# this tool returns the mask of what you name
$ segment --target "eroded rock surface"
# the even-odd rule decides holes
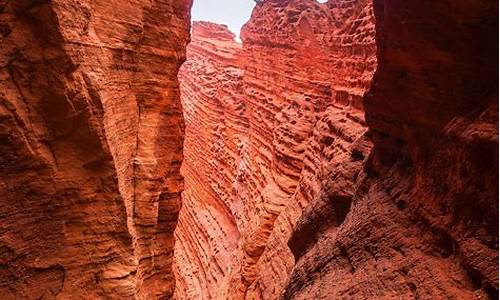
[[[178,296],[183,299],[199,297],[205,299],[277,299],[295,262],[287,245],[293,226],[305,207],[319,195],[323,178],[332,171],[333,166],[348,164],[338,175],[348,195],[361,166],[365,153],[370,146],[369,142],[361,138],[366,130],[363,115],[361,100],[370,83],[375,67],[374,21],[371,2],[367,1],[322,5],[314,1],[268,1],[257,7],[242,33],[243,45],[238,45],[222,27],[207,23],[195,23],[192,42],[188,47],[188,59],[180,74],[183,103],[187,125],[185,151],[186,161],[183,168],[186,179],[185,200],[177,232],[176,263],[179,275]],[[356,140],[359,144],[356,149],[351,146]]]
[[[370,92],[364,99],[369,136],[375,145],[350,197],[350,208],[343,223],[326,224],[324,199],[329,199],[327,207],[336,216],[346,208],[339,201],[335,178],[326,178],[324,185],[324,195],[301,218],[289,244],[296,258],[296,264],[281,299],[332,299],[340,298],[373,299],[399,298],[410,299],[498,299],[498,293],[498,3],[493,1],[374,1],[377,30],[378,66]],[[319,226],[326,227],[318,234],[309,234]],[[304,251],[303,243],[312,245]]]
[[[178,90],[177,71],[185,56],[185,46],[189,37],[189,0],[177,1],[41,1],[0,1],[0,167],[0,292],[2,299],[67,299],[136,298],[141,299],[170,298],[174,288],[174,279],[171,271],[174,229],[180,204],[181,178],[179,170],[182,159],[183,121]]]
[[[498,291],[498,2],[487,0],[463,1],[331,0],[323,4],[313,0],[260,0],[242,33],[243,44],[238,44],[225,26],[204,22],[195,23],[187,61],[179,73],[186,124],[183,207],[179,219],[184,128],[177,76],[189,37],[189,0],[104,1],[100,0],[0,0],[0,294],[2,299],[171,299],[175,289],[177,299],[497,299]],[[175,254],[173,232],[177,223]]]
[[[238,243],[240,236],[232,211],[233,207],[233,182],[238,175],[238,158],[245,145],[247,125],[244,98],[242,94],[242,71],[238,66],[238,56],[242,46],[234,41],[234,35],[224,26],[206,22],[193,22],[192,41],[187,50],[189,58],[181,68],[179,78],[181,83],[182,103],[186,122],[185,159],[182,169],[186,188],[183,194],[183,205],[176,230],[175,267],[177,282],[176,290],[178,299],[218,299],[223,286],[224,279],[228,277],[232,260],[231,255]]]
[[[187,123],[185,176],[188,185],[184,196],[186,200],[177,234],[176,270],[179,277],[177,293],[180,299],[382,299],[390,298],[451,299],[498,298],[498,73],[497,4],[493,1],[329,1],[324,4],[305,0],[269,1],[258,3],[242,32],[243,46],[239,46],[222,26],[207,23],[199,24],[188,50],[188,61],[181,71],[181,88]]]

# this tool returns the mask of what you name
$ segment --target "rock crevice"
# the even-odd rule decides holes
[[[183,106],[187,124],[184,171],[186,186],[184,205],[177,230],[176,267],[179,283],[177,290],[179,298],[236,299],[273,299],[278,298],[294,265],[294,257],[287,244],[297,219],[312,200],[320,196],[322,180],[337,166],[345,168],[336,175],[345,191],[340,192],[339,199],[344,199],[354,182],[352,178],[361,167],[364,156],[359,152],[369,150],[369,142],[362,140],[356,148],[350,145],[360,139],[366,130],[361,101],[375,70],[375,28],[371,1],[322,4],[312,1],[266,1],[255,8],[251,18],[242,31],[243,45],[238,44],[223,26],[207,23],[194,23],[192,41],[188,48],[188,59],[181,69],[180,76]],[[348,201],[341,203],[334,203],[339,224],[347,213]],[[201,224],[203,240],[188,224]],[[212,262],[211,257],[221,257],[222,264]],[[345,165],[358,155],[357,163]],[[234,224],[232,229],[222,227],[225,223]],[[217,207],[211,202],[222,202]]]
[[[372,299],[397,297],[410,298],[495,298],[498,293],[498,152],[497,19],[497,3],[482,1],[471,3],[409,1],[328,1],[324,4],[304,0],[270,1],[259,2],[242,31],[243,45],[238,45],[224,27],[207,23],[197,23],[188,50],[188,60],[181,70],[181,89],[187,123],[184,173],[186,180],[185,204],[177,231],[176,272],[180,282],[176,291],[181,299],[295,299],[338,298]],[[196,224],[204,237],[192,231],[189,224]]]

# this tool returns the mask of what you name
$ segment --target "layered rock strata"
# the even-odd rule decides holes
[[[247,122],[245,115],[245,105],[242,93],[242,71],[239,67],[238,57],[242,46],[234,41],[235,35],[224,26],[206,22],[193,22],[192,40],[187,49],[188,59],[180,69],[179,78],[181,83],[182,103],[186,122],[185,159],[182,169],[186,188],[183,194],[183,205],[176,230],[175,267],[177,282],[176,290],[178,299],[219,299],[223,281],[230,273],[231,254],[237,246],[240,236],[232,211],[234,190],[233,181],[238,175],[238,156],[245,146]]]
[[[259,2],[242,32],[243,46],[239,47],[224,27],[201,23],[188,50],[188,60],[180,75],[187,123],[185,172],[187,185],[181,221],[177,231],[176,268],[179,279],[177,292],[180,299],[384,299],[388,298],[459,299],[498,298],[498,44],[497,3],[490,1],[463,2],[387,1],[329,1],[324,4],[304,0]]]
[[[178,275],[178,297],[182,299],[275,299],[279,296],[295,261],[287,242],[297,218],[308,204],[319,195],[322,179],[330,173],[332,165],[355,160],[352,170],[360,170],[364,148],[352,149],[351,144],[362,136],[366,129],[363,116],[361,100],[368,87],[375,68],[374,22],[371,3],[367,1],[323,5],[313,1],[266,1],[255,9],[251,19],[242,32],[243,46],[238,45],[224,27],[206,23],[195,23],[192,42],[188,47],[188,59],[180,73],[182,97],[186,122],[185,162],[183,168],[186,179],[186,190],[183,195],[184,203],[177,231],[176,262]],[[342,183],[349,190],[353,184],[353,171],[346,168],[340,175]]]
[[[498,299],[498,4],[493,1],[373,1],[377,27],[378,67],[370,90],[364,101],[369,137],[374,147],[361,173],[357,177],[355,188],[347,200],[340,194],[335,177],[326,178],[322,196],[302,215],[289,243],[297,261],[281,299],[334,299],[338,298],[371,299],[405,298],[412,299]],[[341,202],[351,203],[347,214]],[[340,213],[346,217],[338,221],[337,217]],[[335,215],[335,221],[325,217]]]
[[[189,0],[106,1],[96,0],[0,0],[0,295],[5,299],[171,299],[175,288],[177,299],[497,299],[498,291],[498,2],[486,0],[462,1],[330,0],[323,4],[313,0],[260,0],[242,33],[243,45],[237,43],[227,27],[205,22],[195,23],[187,61],[179,74],[186,127],[183,208],[178,220],[183,182],[180,174],[184,131],[177,75],[189,36]],[[177,222],[175,253],[173,234]]]
[[[178,214],[182,180],[179,171],[182,159],[183,121],[178,90],[177,71],[185,56],[185,47],[189,37],[189,0],[177,1],[40,1],[0,1],[0,177],[0,293],[3,299],[105,299],[169,299],[173,293],[174,281],[171,271],[174,229]]]
[[[368,88],[376,67],[373,11],[371,1],[333,1],[323,4],[313,1],[268,1],[257,6],[242,32],[246,57],[244,82],[250,108],[252,124],[249,131],[253,139],[247,172],[252,180],[240,184],[247,185],[248,195],[241,200],[248,205],[246,218],[254,221],[247,226],[247,233],[242,243],[242,261],[232,276],[234,285],[241,284],[238,293],[232,298],[261,299],[276,299],[281,293],[294,264],[294,259],[287,244],[298,218],[314,199],[320,196],[323,179],[335,175],[336,183],[345,195],[349,195],[370,143],[361,138],[366,129],[361,101]],[[360,146],[352,147],[354,141],[359,141]]]

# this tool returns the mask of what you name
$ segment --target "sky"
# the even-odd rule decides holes
[[[192,11],[192,21],[210,21],[216,23],[228,25],[229,29],[236,34],[238,41],[241,27],[249,20],[252,11],[255,4],[254,0],[194,0]]]

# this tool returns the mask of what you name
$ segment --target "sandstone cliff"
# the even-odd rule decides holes
[[[168,298],[173,294],[174,281],[171,270],[173,243],[173,232],[177,218],[182,182],[179,171],[182,158],[183,121],[178,92],[177,71],[185,56],[185,46],[189,37],[189,0],[147,1],[45,1],[18,0],[0,2],[0,167],[0,293],[2,299],[135,298],[141,299]]]
[[[351,203],[346,218],[341,222],[326,223],[325,213],[330,211],[337,217],[343,196],[339,194],[335,177],[325,178],[323,195],[302,216],[289,244],[296,258],[296,264],[281,299],[342,298],[371,299],[391,298],[418,299],[498,299],[498,14],[498,3],[493,1],[387,1],[374,1],[378,52],[377,56],[378,66],[370,91],[364,100],[369,137],[375,146],[357,180],[354,192],[347,201]]]
[[[233,181],[237,176],[238,158],[246,139],[245,105],[241,87],[242,73],[238,66],[238,55],[242,46],[234,41],[234,36],[225,26],[204,22],[193,22],[192,40],[187,49],[188,59],[179,72],[183,109],[186,121],[185,160],[182,169],[186,188],[183,194],[183,205],[176,230],[175,267],[177,282],[176,290],[178,299],[219,299],[223,280],[230,273],[231,255],[237,245],[240,235],[232,213],[233,201]]]
[[[467,2],[377,1],[329,1],[324,4],[304,0],[268,1],[257,4],[250,20],[242,31],[243,46],[238,46],[224,27],[206,23],[198,24],[188,51],[188,61],[181,71],[182,100],[187,123],[184,172],[187,184],[185,202],[176,236],[177,292],[180,299],[309,299],[452,298],[456,299],[495,298],[498,294],[498,74],[497,3],[486,1]]]
[[[188,47],[188,59],[180,73],[182,99],[187,127],[186,133],[184,174],[186,178],[183,209],[177,231],[176,261],[178,273],[177,295],[183,299],[197,298],[210,299],[274,299],[278,297],[294,264],[294,258],[287,245],[294,223],[306,206],[319,195],[322,180],[335,165],[350,164],[339,175],[348,195],[354,182],[353,175],[359,170],[369,144],[364,138],[357,150],[351,147],[352,143],[361,138],[366,129],[363,116],[361,100],[370,83],[375,67],[374,21],[371,3],[367,1],[326,6],[313,1],[267,1],[255,9],[251,19],[242,32],[243,46],[238,45],[223,27],[207,23],[195,23],[192,42]]]
[[[195,22],[185,64],[191,0],[50,0],[0,0],[0,299],[172,299],[203,299],[498,299],[498,2],[487,0],[464,1],[330,0],[323,4],[313,0],[259,0],[242,33],[242,45],[225,26],[206,22]]]

